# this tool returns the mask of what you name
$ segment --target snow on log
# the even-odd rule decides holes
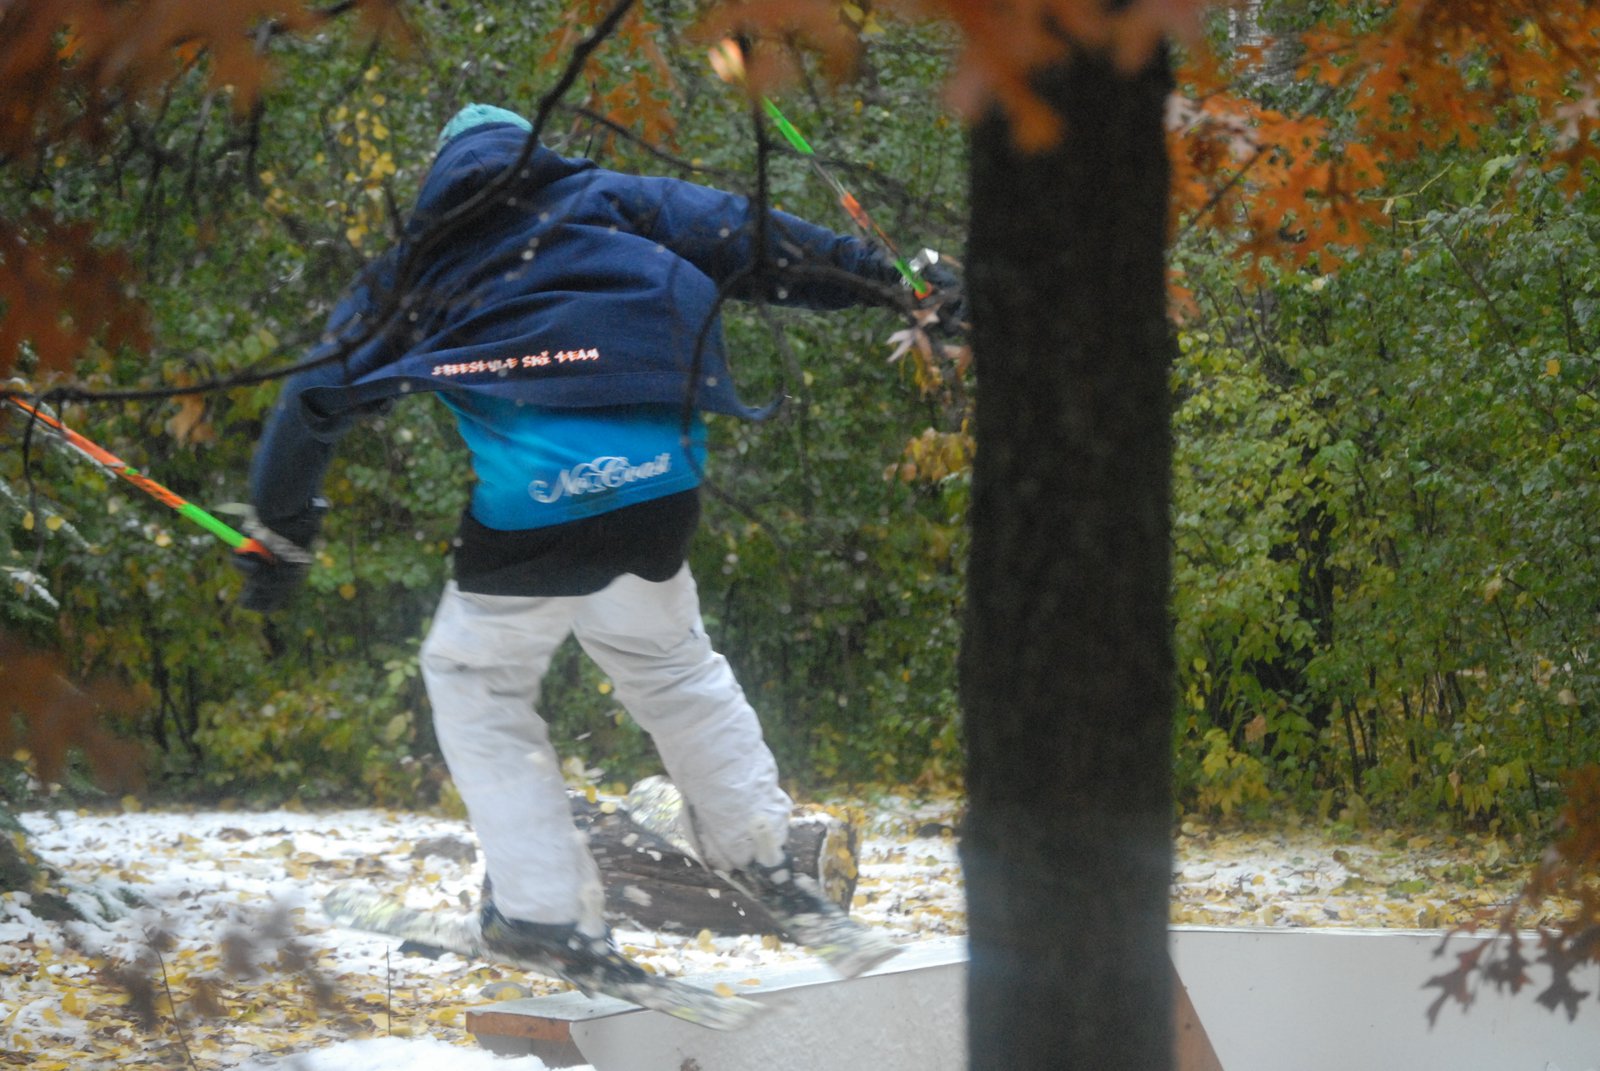
[[[726,884],[698,861],[684,828],[683,806],[675,788],[662,778],[651,778],[635,786],[621,803],[591,802],[581,795],[570,797],[575,821],[587,835],[606,890],[608,915],[633,921],[645,929],[709,930],[721,934],[777,933],[780,928],[765,910]],[[818,880],[829,897],[848,910],[857,880],[858,833],[852,825],[827,812],[798,808],[790,822],[788,847],[798,870]]]

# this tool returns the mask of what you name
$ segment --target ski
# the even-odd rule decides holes
[[[476,914],[420,910],[408,907],[378,892],[342,889],[329,894],[322,906],[332,920],[349,928],[386,935],[472,959],[492,961],[572,982],[547,962],[511,958],[486,946]],[[648,975],[647,981],[597,984],[590,980],[578,988],[609,996],[710,1029],[729,1030],[745,1025],[765,1008],[756,1002],[736,996],[724,996],[677,979]]]

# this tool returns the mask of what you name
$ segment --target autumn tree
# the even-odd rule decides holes
[[[361,19],[368,37],[403,37],[395,6],[381,0],[339,3],[317,10],[307,4],[229,0],[201,7],[138,5],[72,0],[66,3],[11,3],[0,8],[0,61],[0,161],[26,209],[0,218],[0,388],[6,396],[25,390],[27,383],[54,384],[104,375],[95,360],[108,354],[148,352],[154,343],[138,248],[120,244],[87,218],[76,218],[51,203],[51,176],[79,156],[101,154],[111,182],[120,187],[127,173],[149,169],[148,196],[161,189],[156,176],[171,174],[192,199],[207,170],[207,125],[229,131],[220,151],[240,159],[253,158],[260,133],[261,93],[273,41],[328,29],[348,17]],[[0,619],[0,678],[7,696],[0,710],[0,754],[27,756],[27,769],[44,783],[67,779],[75,756],[83,756],[101,791],[120,793],[143,785],[147,763],[141,745],[109,730],[109,722],[149,704],[148,676],[131,688],[125,674],[88,671],[36,642],[50,637],[46,610],[60,604],[42,583],[36,553],[27,567],[6,566],[8,610]],[[80,530],[50,507],[33,480],[48,434],[5,406],[6,433],[21,447],[28,487],[22,495],[6,487],[7,522],[27,533],[63,537],[86,553],[91,547]],[[1,803],[0,888],[46,890],[53,874],[29,853],[19,829]],[[202,86],[203,102],[184,155],[167,145],[158,128],[185,83]],[[145,392],[152,398],[187,397],[170,426],[176,440],[190,442],[204,404],[169,384]],[[151,244],[160,228],[154,196],[146,198]]]
[[[1162,844],[1172,672],[1164,598],[1169,537],[1166,373],[1170,352],[1160,314],[1159,247],[1168,212],[1160,156],[1147,148],[1163,131],[1160,36],[1180,33],[1193,45],[1203,4],[1045,3],[998,27],[982,6],[939,5],[968,32],[969,57],[955,84],[985,110],[974,140],[972,244],[969,265],[980,394],[973,525],[973,572],[963,659],[972,815],[965,843],[973,940],[972,1051],[980,1066],[1157,1068],[1171,1062],[1163,984],[1165,852]],[[1376,198],[1389,169],[1423,149],[1509,122],[1556,122],[1559,136],[1538,162],[1576,185],[1595,155],[1597,14],[1585,8],[1405,1],[1323,13],[1327,18],[1288,46],[1324,91],[1295,114],[1226,91],[1283,51],[1254,43],[1181,72],[1183,91],[1166,109],[1175,165],[1174,209],[1181,226],[1200,218],[1236,238],[1240,254],[1333,271],[1383,217]],[[988,193],[990,183],[1034,194],[1006,201]],[[1030,186],[1042,160],[1057,166]]]
[[[1227,64],[1190,67],[1184,96],[1174,107],[1178,202],[1242,238],[1245,252],[1305,272],[1299,278],[1326,282],[1361,251],[1375,230],[1391,234],[1403,216],[1409,192],[1439,175],[1438,155],[1486,143],[1523,149],[1482,163],[1478,190],[1505,167],[1510,193],[1544,206],[1534,216],[1560,215],[1560,200],[1545,195],[1555,188],[1576,194],[1592,174],[1597,152],[1596,12],[1586,7],[1506,3],[1395,2],[1350,9],[1319,5],[1282,5],[1275,21],[1287,32],[1242,43]],[[1471,1003],[1467,981],[1476,974],[1510,993],[1532,983],[1528,961],[1511,932],[1522,911],[1561,891],[1579,905],[1572,917],[1540,933],[1539,958],[1550,974],[1539,1001],[1575,1014],[1574,967],[1593,958],[1592,940],[1600,925],[1584,874],[1593,874],[1592,772],[1567,777],[1572,790],[1559,837],[1539,864],[1522,899],[1497,920],[1509,938],[1504,956],[1478,951],[1432,981],[1442,992],[1433,1014],[1448,1000]],[[1549,684],[1552,648],[1579,665],[1591,660],[1586,626],[1539,640],[1538,655],[1512,647],[1483,690],[1512,711],[1550,696],[1570,709],[1585,703],[1593,685],[1575,679],[1559,692]],[[1439,235],[1443,219],[1435,216],[1421,235],[1436,241],[1459,286],[1472,293],[1489,332],[1466,343],[1484,349],[1481,359],[1511,367],[1537,349],[1538,322],[1511,320],[1459,243],[1465,230]],[[1456,800],[1526,776],[1520,760],[1491,769],[1488,785],[1463,785],[1453,771],[1443,797]],[[1485,238],[1518,241],[1519,214],[1461,213],[1460,219],[1481,221]],[[1495,569],[1486,577],[1450,578],[1478,595],[1469,602],[1492,609],[1508,569]],[[1479,661],[1437,679],[1453,710],[1468,708],[1458,682],[1487,674]],[[1533,400],[1535,434],[1568,434],[1548,406]],[[1523,586],[1517,604],[1536,599],[1549,616],[1563,584],[1545,582],[1536,597]],[[1301,86],[1289,92],[1270,74],[1293,56]],[[1540,358],[1516,378],[1555,377],[1561,360]],[[1247,104],[1222,92],[1218,74],[1233,85],[1265,87]],[[1549,575],[1556,562],[1543,560],[1519,571],[1524,585]],[[1428,701],[1424,687],[1386,698],[1401,705]],[[1564,280],[1559,293],[1569,341],[1575,324]],[[1489,406],[1481,406],[1476,424],[1487,446]],[[1436,349],[1430,361],[1472,365]],[[1583,558],[1568,558],[1564,568],[1582,576]],[[1494,608],[1499,628],[1509,629],[1510,614]],[[1415,161],[1435,161],[1420,178]],[[1402,248],[1401,263],[1417,252]]]

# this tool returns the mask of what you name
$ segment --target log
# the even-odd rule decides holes
[[[590,849],[599,867],[606,894],[606,913],[613,924],[630,923],[641,929],[692,932],[707,930],[724,935],[780,933],[780,927],[764,909],[725,883],[699,861],[684,830],[683,806],[674,786],[660,777],[639,783],[618,803],[594,802],[575,794],[571,800],[575,823],[588,835]],[[857,881],[858,836],[855,827],[830,813],[798,807],[790,822],[788,846],[797,870],[816,879],[829,897],[848,911]]]

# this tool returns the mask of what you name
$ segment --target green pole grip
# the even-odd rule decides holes
[[[840,195],[853,219],[870,233],[875,231],[893,254],[893,245],[871,220],[852,195],[816,160],[814,151],[804,137],[770,98],[762,97],[761,102],[771,121],[794,149],[801,154],[813,158],[812,163]],[[895,254],[894,265],[919,298],[924,297],[932,290],[917,270],[903,257]]]
[[[219,538],[231,548],[237,549],[247,541],[245,536],[199,507],[186,502],[176,511],[182,516]]]
[[[815,152],[798,130],[789,121],[773,102],[768,98],[763,97],[762,102],[769,116],[784,138],[802,155],[813,156]]]
[[[894,261],[894,265],[911,288],[914,294],[920,298],[927,296],[933,289],[922,277],[918,271],[903,257],[897,257]]]

